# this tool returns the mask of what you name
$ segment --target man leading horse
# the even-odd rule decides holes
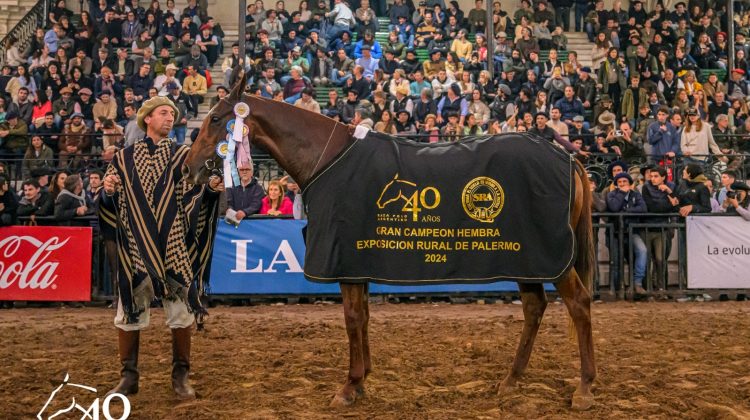
[[[196,316],[206,314],[200,301],[218,214],[218,195],[224,189],[221,177],[212,176],[207,185],[191,185],[182,176],[181,169],[189,149],[168,137],[179,111],[167,97],[154,97],[143,103],[137,115],[138,126],[147,134],[143,139],[117,153],[107,169],[100,212],[104,223],[110,224],[117,231],[117,278],[119,298],[114,324],[117,329],[122,379],[112,391],[126,395],[137,394],[139,386],[138,357],[140,331],[148,326],[150,318],[149,309],[154,298],[160,298],[172,336],[172,386],[177,396],[183,399],[195,398],[195,391],[189,383],[191,332]]]

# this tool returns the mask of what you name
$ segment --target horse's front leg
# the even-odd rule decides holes
[[[364,327],[367,318],[366,303],[367,284],[349,284],[341,283],[340,286],[343,300],[344,314],[350,350],[350,365],[347,378],[343,386],[332,400],[331,406],[338,407],[351,405],[359,395],[364,394],[364,383],[366,372],[364,341]],[[369,349],[367,358],[369,363]]]

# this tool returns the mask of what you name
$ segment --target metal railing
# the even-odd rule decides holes
[[[6,60],[6,46],[9,39],[13,39],[17,40],[17,46],[22,53],[35,37],[35,32],[37,28],[46,28],[47,17],[51,0],[39,0],[19,21],[0,42],[0,65],[5,64]]]

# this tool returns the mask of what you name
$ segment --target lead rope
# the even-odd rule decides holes
[[[335,124],[321,154],[318,159],[312,171],[309,176],[309,179],[312,179],[312,176],[315,174],[318,167],[322,159],[326,152],[331,140],[334,133],[338,125],[339,124]]]

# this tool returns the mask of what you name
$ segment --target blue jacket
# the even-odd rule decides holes
[[[615,189],[608,193],[606,198],[607,204],[607,211],[617,213],[623,212],[626,213],[647,213],[647,206],[641,194],[637,190],[633,189],[626,194],[619,189]]]
[[[382,50],[380,45],[378,41],[373,41],[373,43],[371,46],[371,57],[379,60],[382,56]],[[362,57],[362,53],[361,51],[363,44],[363,40],[361,40],[356,43],[354,50],[354,57],[357,59]]]
[[[653,146],[652,155],[660,158],[670,151],[675,153],[675,155],[680,155],[681,150],[680,145],[680,135],[673,125],[669,122],[666,123],[666,131],[661,131],[659,122],[657,121],[649,125],[647,133],[647,141]]]
[[[561,119],[564,121],[568,120],[572,120],[576,116],[583,116],[584,112],[584,108],[582,103],[580,99],[574,97],[572,101],[568,101],[564,96],[556,102],[554,106],[560,109],[561,115],[562,115]]]

